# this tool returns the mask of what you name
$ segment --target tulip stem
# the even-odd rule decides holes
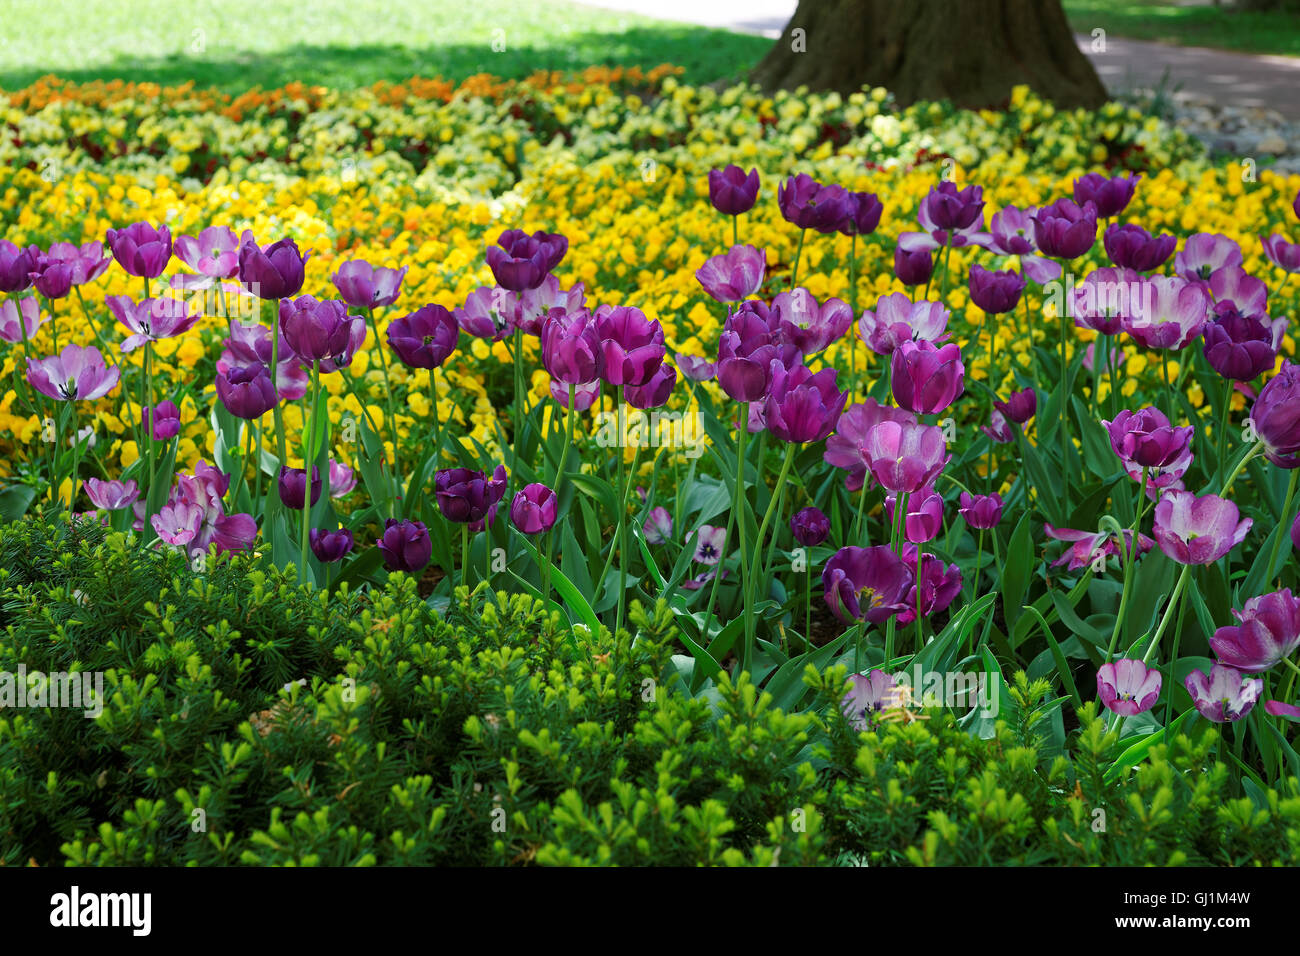
[[[1183,565],[1183,570],[1176,584],[1167,609],[1142,658],[1142,664],[1148,663],[1155,649],[1159,644],[1165,630],[1173,617],[1173,613],[1185,588],[1193,565]]]
[[[1289,658],[1285,657],[1281,659],[1296,675],[1300,675],[1300,666],[1299,666]],[[1292,679],[1292,684],[1294,684],[1295,678],[1294,676]]]
[[[811,631],[812,576],[810,555],[805,555],[806,605],[804,640],[808,650],[812,650]]]
[[[1058,421],[1060,433],[1061,461],[1061,473],[1063,478],[1064,494],[1062,500],[1064,507],[1068,509],[1070,500],[1070,470],[1068,465],[1069,427],[1067,403],[1069,396],[1067,365],[1067,350],[1066,346],[1067,324],[1066,309],[1062,309],[1060,320],[1060,340],[1059,344],[1060,362],[1060,371]]]
[[[468,523],[462,523],[462,566],[461,583],[462,587],[469,588],[469,583],[470,552],[469,545],[469,532]]]
[[[560,480],[563,474],[565,463],[574,440],[575,423],[574,418],[574,409],[576,402],[576,385],[568,384],[567,426],[567,437],[559,459],[555,478],[552,484],[558,492]]]
[[[1300,480],[1300,469],[1292,469],[1281,513],[1281,520],[1276,532],[1276,536],[1267,567],[1264,580],[1266,583],[1272,581],[1277,560],[1283,537],[1287,535],[1290,524],[1290,511],[1297,489],[1297,485]]]
[[[1233,384],[1231,380],[1225,380],[1219,434],[1215,436],[1217,440],[1218,451],[1216,467],[1216,484],[1222,485],[1228,447],[1227,434],[1230,422],[1231,401],[1233,389]]]
[[[763,556],[763,540],[779,501],[779,494],[775,490],[770,498],[768,507],[758,530],[755,546],[753,565],[747,578],[747,585],[745,606],[746,656],[750,656],[755,638],[754,604],[756,597],[752,592],[758,579],[761,565],[760,560]],[[789,473],[798,445],[794,443],[789,443],[776,484],[777,489],[783,488]]]
[[[150,500],[153,496],[153,476],[154,442],[153,438],[156,414],[152,407],[151,358],[152,349],[150,340],[144,342],[143,377],[141,385],[141,415],[146,467],[144,477],[147,488],[145,495],[144,526],[144,534],[147,541],[150,536]],[[147,424],[144,417],[149,408]]]
[[[541,570],[543,603],[545,609],[549,604],[551,569],[553,559],[556,534],[553,530],[547,533],[547,546]],[[545,611],[549,618],[549,610]]]
[[[1171,421],[1175,419],[1175,412],[1173,398],[1173,388],[1168,369],[1168,349],[1161,349],[1161,357],[1162,375],[1164,382],[1166,398],[1167,413]]]
[[[737,436],[737,459],[732,511],[738,526],[741,590],[742,595],[748,596],[748,575],[745,526],[744,518],[741,513],[745,475],[745,448],[748,431],[749,411],[749,403],[742,401],[740,405],[740,412]],[[742,647],[741,670],[748,666],[749,614],[748,600],[743,609],[746,646]],[[715,584],[722,570],[720,561]]]
[[[1135,517],[1131,534],[1131,543],[1126,546],[1122,533],[1120,537],[1120,553],[1124,560],[1124,580],[1120,603],[1106,657],[1107,664],[1112,660],[1122,625],[1130,592],[1139,539],[1141,521],[1145,510],[1147,486],[1150,468],[1143,466]]]
[[[796,285],[799,266],[806,233],[806,228],[800,230],[799,240],[793,265],[791,279],[790,288],[793,289]],[[744,427],[744,421],[741,426]]]
[[[432,453],[433,464],[435,473],[439,470],[441,457],[441,432],[438,408],[438,399],[437,378],[438,368],[434,367],[430,372],[431,407],[433,421],[433,431],[434,445]],[[423,486],[423,475],[418,483]]]
[[[264,300],[264,310],[269,306],[271,313],[271,335],[272,357],[270,373],[277,402],[273,407],[274,427],[276,432],[276,443],[279,466],[287,467],[286,444],[283,422],[283,416],[278,378],[279,348],[280,331],[279,326],[279,300]]]
[[[860,494],[859,503],[853,527],[852,541],[856,542],[859,540],[859,536],[863,520],[867,490],[866,481],[864,475],[864,482]]]
[[[1257,441],[1256,443],[1237,465],[1224,484],[1222,489],[1219,493],[1219,497],[1227,497],[1228,492],[1237,478],[1251,460],[1264,452],[1265,448],[1263,441]]]
[[[738,214],[732,216],[733,232],[733,246],[739,245],[738,232]]]
[[[301,584],[306,584],[308,575],[309,532],[312,501],[313,433],[317,423],[315,419],[319,412],[317,406],[320,391],[319,360],[314,360],[312,370],[312,398],[309,407],[310,412],[305,417],[303,433],[303,463],[304,477],[301,528],[299,577]]]
[[[1172,649],[1168,664],[1168,673],[1169,687],[1166,704],[1166,715],[1165,726],[1168,727],[1171,722],[1174,692],[1173,685],[1175,678],[1175,667],[1178,660],[1184,619],[1186,614],[1188,601],[1180,601]],[[1185,573],[1190,570],[1191,566],[1185,566]]]
[[[620,384],[616,388],[616,404],[615,411],[619,424],[619,440],[616,446],[618,465],[619,489],[616,540],[611,546],[611,558],[613,548],[617,547],[619,554],[619,589],[616,611],[615,636],[621,630],[623,618],[626,583],[626,519],[629,478],[627,474],[624,449],[626,440],[626,419],[624,413],[624,385]]]
[[[981,576],[982,556],[982,552],[985,529],[981,528],[978,533],[977,540],[977,559],[973,569],[974,573],[972,592],[972,598],[979,596],[979,585]]]
[[[366,309],[378,348],[385,382],[385,406],[393,445],[392,464],[392,477],[394,488],[393,512],[395,518],[400,512],[398,502],[401,496],[400,477],[400,458],[398,429],[393,396],[393,387],[391,382],[384,343],[380,337],[378,323],[373,307]]]
[[[857,281],[856,258],[856,232],[850,235],[851,246],[849,263],[850,279],[849,291],[850,295],[850,314],[854,318],[850,321],[856,321],[857,315]],[[857,337],[851,327],[848,338],[849,358],[849,379],[852,398],[856,400],[858,383],[856,371],[856,345]]]

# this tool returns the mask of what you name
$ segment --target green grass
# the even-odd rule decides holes
[[[1202,46],[1255,54],[1276,54],[1300,56],[1300,12],[1263,11],[1239,10],[1227,5],[1220,8],[1210,5],[1183,6],[1173,2],[1132,2],[1128,0],[1064,0],[1064,6],[1072,27],[1078,32],[1087,33],[1099,27],[1116,36],[1188,46]]]
[[[236,94],[257,85],[268,89],[296,81],[347,88],[420,76],[459,79],[481,72],[516,78],[540,69],[574,70],[598,64],[651,67],[668,61],[686,68],[686,81],[700,83],[739,78],[767,51],[771,40],[723,31],[675,24],[560,1],[438,0],[197,0],[181,4],[167,0],[0,0],[0,88],[17,89],[50,72],[77,81],[117,78],[174,85],[190,80]]]

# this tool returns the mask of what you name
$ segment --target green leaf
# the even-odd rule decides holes
[[[1021,517],[1010,539],[1001,580],[1004,616],[1009,628],[1013,628],[1020,615],[1028,589],[1030,575],[1035,558],[1030,530],[1030,514],[1027,510]]]
[[[594,611],[581,592],[558,567],[551,566],[551,583],[567,604],[572,613],[576,614],[587,628],[593,641],[599,638],[600,631],[600,623]],[[518,538],[540,569],[544,560],[534,545],[521,534]]]

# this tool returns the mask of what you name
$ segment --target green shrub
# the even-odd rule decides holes
[[[847,679],[842,669],[805,675],[816,701],[808,713],[784,714],[743,675],[691,698],[677,680],[662,610],[638,609],[639,634],[577,639],[528,597],[466,595],[445,621],[417,597],[414,580],[398,576],[383,592],[322,594],[299,589],[287,576],[252,557],[215,561],[197,576],[175,555],[140,552],[130,540],[94,525],[63,526],[34,521],[0,530],[0,671],[103,671],[106,703],[94,720],[73,709],[4,709],[0,720],[0,863],[124,865],[241,864],[675,864],[1300,864],[1300,780],[1235,801],[1221,798],[1229,768],[1217,759],[1217,735],[1180,736],[1116,784],[1104,782],[1101,760],[1116,744],[1089,707],[1067,754],[1050,754],[1034,733],[1034,712],[1051,688],[1019,677],[1010,690],[1019,707],[989,741],[970,736],[941,709],[857,734],[837,709]]]

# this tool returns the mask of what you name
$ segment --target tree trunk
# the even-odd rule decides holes
[[[1061,108],[1096,107],[1106,100],[1106,91],[1087,57],[1079,50],[1059,0],[800,0],[797,10],[772,49],[750,76],[765,89],[799,87],[852,93],[864,85],[886,87],[902,106],[921,100],[947,99],[964,108],[997,108],[1006,104],[1013,86],[1023,83]]]

